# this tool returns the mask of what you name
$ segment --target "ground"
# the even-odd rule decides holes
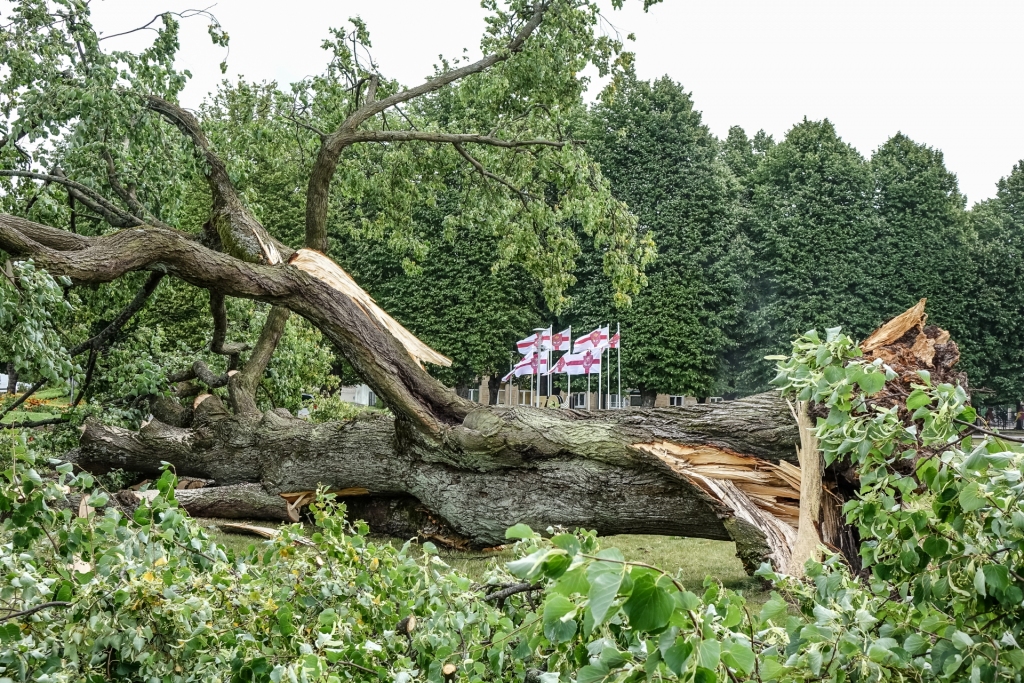
[[[747,575],[736,555],[735,544],[731,542],[679,537],[636,535],[619,535],[601,538],[602,548],[615,547],[620,549],[627,560],[648,563],[659,567],[671,573],[679,571],[679,578],[689,590],[699,593],[706,577],[711,576],[722,582],[726,587],[743,593],[752,606],[758,607],[770,598],[760,580]],[[491,562],[505,562],[511,559],[511,552],[470,552],[441,549],[440,556],[449,565],[474,579],[482,577]],[[250,545],[264,542],[258,537],[223,532],[218,529],[216,520],[203,520],[204,526],[208,527],[214,540],[233,550],[242,551]],[[375,536],[372,540],[402,545],[404,539]],[[257,521],[252,523],[259,526],[277,526],[272,523]]]

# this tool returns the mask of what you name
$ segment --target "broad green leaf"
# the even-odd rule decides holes
[[[656,584],[654,577],[650,575],[644,575],[635,581],[631,595],[623,605],[623,610],[629,618],[631,626],[638,631],[647,632],[660,630],[667,625],[676,602],[667,591]]]
[[[526,539],[533,538],[537,535],[528,525],[520,523],[513,526],[507,529],[505,535],[505,539]]]
[[[748,645],[735,641],[724,643],[721,655],[722,659],[726,665],[741,672],[745,675],[753,671],[755,656],[752,650]]]
[[[553,595],[548,597],[543,610],[543,628],[545,636],[554,644],[567,641],[575,634],[577,626],[574,618],[576,611],[575,605],[565,597],[560,595]]]
[[[711,639],[707,639],[700,642],[698,649],[698,662],[701,667],[712,670],[716,669],[719,663],[721,654],[721,646],[718,640]]]
[[[693,652],[693,645],[682,637],[677,637],[673,645],[665,651],[663,657],[666,664],[672,672],[681,676]]]

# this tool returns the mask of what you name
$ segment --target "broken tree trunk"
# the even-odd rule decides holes
[[[367,512],[373,529],[402,533],[423,531],[454,545],[488,546],[503,543],[506,528],[522,521],[542,530],[550,525],[596,529],[602,534],[649,533],[736,540],[740,556],[751,569],[767,558],[778,558],[792,538],[798,513],[799,471],[792,464],[797,433],[784,401],[773,392],[729,403],[676,408],[597,413],[480,406],[447,433],[445,441],[427,441],[403,419],[376,415],[342,423],[312,424],[275,410],[258,417],[229,414],[214,396],[199,404],[192,428],[180,428],[153,421],[138,432],[88,423],[74,459],[92,472],[119,467],[155,475],[164,461],[172,463],[178,474],[212,479],[217,486],[186,491],[193,513],[207,496],[218,499],[218,516],[260,518],[247,502],[245,515],[228,513],[223,490],[258,482],[270,497],[312,491],[321,486],[340,491],[354,513]],[[282,505],[268,503],[266,518],[282,519]]]

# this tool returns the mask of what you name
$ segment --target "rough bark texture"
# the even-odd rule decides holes
[[[394,501],[413,498],[435,521],[441,535],[448,528],[475,546],[501,544],[507,527],[522,521],[542,530],[550,525],[593,528],[604,534],[635,533],[682,535],[726,540],[735,537],[751,561],[765,559],[764,536],[733,519],[733,510],[642,445],[670,441],[767,463],[793,458],[797,435],[784,402],[772,393],[730,403],[679,408],[593,413],[516,408],[477,408],[441,442],[428,442],[406,421],[383,415],[318,426],[273,410],[259,417],[229,415],[214,396],[197,406],[195,425],[187,430],[152,421],[139,432],[87,423],[74,459],[93,472],[120,467],[155,475],[164,460],[173,464],[178,474],[212,479],[219,487],[258,482],[269,495],[312,490],[321,485],[334,489],[361,487],[391,502],[370,504],[371,497],[352,504],[372,512],[377,527],[408,533],[425,520]],[[206,497],[217,488],[188,493]]]

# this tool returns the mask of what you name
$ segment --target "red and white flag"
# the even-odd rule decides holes
[[[502,378],[502,382],[506,382],[513,377],[517,377],[525,375],[547,374],[547,359],[531,352],[519,361],[507,375]]]
[[[620,332],[617,331],[609,340],[609,348],[616,349],[620,348]]]
[[[596,351],[600,351],[608,347],[609,341],[609,330],[607,326],[603,328],[598,328],[583,336],[575,340],[573,347],[573,352],[577,354],[589,350]]]
[[[550,344],[550,349],[554,351],[571,351],[570,346],[571,340],[570,336],[571,332],[571,327],[561,332],[552,334]]]
[[[536,334],[531,335],[524,339],[517,341],[516,343],[518,351],[525,356],[538,350],[539,340],[539,335],[535,333]]]
[[[559,374],[578,375],[599,373],[601,369],[601,360],[600,355],[596,355],[590,350],[577,354],[565,354],[558,359],[553,366],[551,372],[554,374]]]

